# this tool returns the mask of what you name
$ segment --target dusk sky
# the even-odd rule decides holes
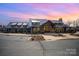
[[[1,3],[3,4],[0,3],[0,22],[1,24],[5,24],[11,21],[27,21],[28,18],[35,18],[46,19],[53,20],[57,20],[62,17],[63,20],[66,21],[71,21],[75,20],[79,18],[79,4],[77,3],[25,3],[27,4],[23,3],[15,3],[17,4],[9,3],[10,4],[4,3],[5,4]]]

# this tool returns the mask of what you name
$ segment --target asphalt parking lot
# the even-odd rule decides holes
[[[65,40],[64,39],[62,40],[48,41],[30,41],[28,40],[29,36],[23,35],[4,35],[0,34],[0,56],[72,56],[79,55],[79,51],[78,53],[79,49],[79,40],[75,40],[79,38],[74,38],[73,40],[73,38]]]

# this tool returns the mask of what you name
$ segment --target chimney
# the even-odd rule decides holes
[[[59,21],[62,22],[62,18],[59,18]]]

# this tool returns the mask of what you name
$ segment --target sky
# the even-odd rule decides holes
[[[8,22],[15,21],[26,21],[30,18],[44,19],[53,20],[59,20],[57,19],[62,18],[64,22],[65,21],[71,21],[75,20],[79,18],[79,3],[0,3],[0,24],[7,24]]]

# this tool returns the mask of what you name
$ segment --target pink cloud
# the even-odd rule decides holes
[[[14,17],[21,18],[23,21],[23,19],[26,20],[29,18],[46,18],[46,16],[42,14],[38,13],[40,14],[33,14],[25,13],[13,12],[5,11],[1,11],[0,14],[6,15],[10,17]]]
[[[25,14],[17,12],[13,12],[5,11],[1,11],[0,14],[2,14],[6,15],[10,17],[16,17],[25,19],[29,17],[31,17],[31,15],[29,14]]]

